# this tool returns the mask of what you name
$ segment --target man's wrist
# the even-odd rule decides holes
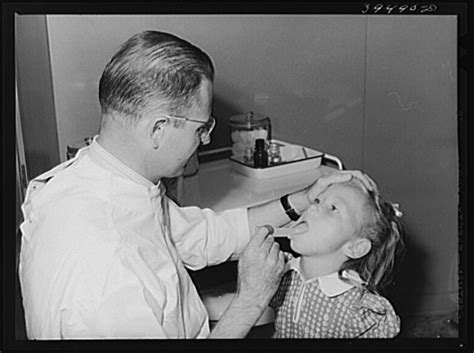
[[[311,203],[309,196],[308,189],[303,189],[288,196],[288,201],[297,214],[301,215],[310,205]]]
[[[245,313],[245,316],[250,319],[255,318],[256,321],[262,314],[266,308],[266,305],[259,305],[254,295],[247,295],[237,292],[231,305],[232,308],[238,312]]]
[[[237,293],[228,308],[223,314],[214,328],[211,332],[209,338],[244,338],[259,319],[263,312],[255,303],[250,303],[253,301],[244,299]]]

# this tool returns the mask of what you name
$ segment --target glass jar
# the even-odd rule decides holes
[[[248,112],[244,114],[233,116],[230,119],[230,124],[232,147],[232,152],[233,156],[244,156],[246,152],[250,149],[253,151],[255,145],[255,141],[260,138],[264,139],[267,147],[271,137],[271,122],[269,117],[254,113],[255,112]]]
[[[281,163],[282,160],[281,157],[280,145],[276,143],[270,143],[268,150],[268,154],[269,162],[270,165],[275,165]]]

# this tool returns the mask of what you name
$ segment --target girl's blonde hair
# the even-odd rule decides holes
[[[366,215],[365,224],[362,229],[360,236],[371,240],[371,249],[368,254],[360,258],[347,260],[339,271],[340,277],[345,270],[353,270],[357,272],[365,282],[366,288],[370,291],[376,293],[390,283],[391,276],[395,261],[404,251],[403,231],[399,216],[401,215],[396,206],[384,200],[376,193],[368,190],[368,197],[365,206]]]

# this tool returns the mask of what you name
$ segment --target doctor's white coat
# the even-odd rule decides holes
[[[209,334],[208,318],[206,310],[185,268],[198,269],[225,261],[241,252],[249,240],[247,209],[229,210],[216,215],[212,210],[193,207],[180,208],[165,196],[163,186],[153,184],[123,164],[94,141],[92,145],[80,150],[77,156],[38,177],[30,183],[22,209],[25,219],[21,226],[22,242],[19,271],[28,337],[32,339],[163,338],[202,338]]]

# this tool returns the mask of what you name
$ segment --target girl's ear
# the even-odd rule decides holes
[[[346,256],[352,259],[357,259],[362,257],[366,255],[371,249],[371,243],[369,239],[363,238],[357,238],[355,239],[347,242],[343,247],[343,251]]]
[[[168,120],[163,118],[161,119],[156,119],[151,122],[149,126],[149,134],[151,138],[153,147],[154,149],[158,149],[163,138],[164,134],[164,128],[167,121]]]

